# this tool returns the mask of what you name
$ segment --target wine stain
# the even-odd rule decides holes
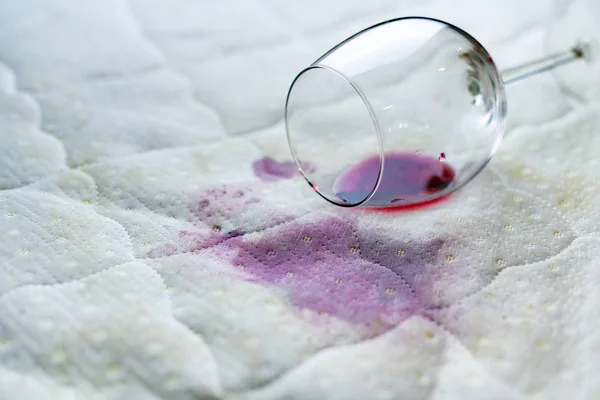
[[[262,223],[256,221],[256,213],[248,212],[252,207],[261,207],[257,186],[239,187],[224,186],[203,191],[191,205],[189,221],[196,228],[179,231],[176,242],[155,248],[149,253],[149,257],[154,258],[187,253],[198,254],[208,249],[218,247],[221,254],[229,260],[231,267],[243,272],[246,280],[259,285],[276,287],[285,291],[291,304],[298,309],[310,309],[317,315],[325,315],[366,326],[374,332],[384,331],[415,315],[425,315],[439,306],[432,295],[439,282],[449,273],[446,269],[435,267],[444,264],[445,249],[452,244],[452,238],[434,237],[419,241],[386,235],[374,228],[359,227],[357,213],[345,213],[338,215],[308,213],[304,215],[293,215],[280,210],[272,210]]]
[[[254,172],[257,177],[264,181],[269,181],[271,182],[280,180],[293,178],[301,175],[300,171],[295,163],[291,161],[278,161],[269,157],[264,157],[254,162],[252,166]],[[314,172],[314,166],[308,163],[304,163],[301,168],[307,173],[311,173]]]

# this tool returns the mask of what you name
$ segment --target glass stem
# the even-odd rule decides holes
[[[554,54],[523,64],[509,68],[500,73],[506,86],[532,76],[534,76],[572,62],[578,60],[587,58],[588,46],[585,44],[579,44],[566,51]]]

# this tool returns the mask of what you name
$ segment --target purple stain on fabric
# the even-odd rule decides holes
[[[275,285],[285,290],[294,305],[354,322],[385,329],[396,325],[421,310],[423,306],[413,292],[404,277],[404,270],[414,266],[397,263],[391,268],[364,257],[362,253],[362,246],[358,241],[353,228],[347,221],[337,217],[315,218],[306,218],[295,220],[279,228],[265,232],[260,238],[252,239],[240,237],[227,241],[225,245],[238,251],[232,263],[247,272],[256,283]],[[406,250],[421,254],[412,260],[412,264],[426,264],[429,257],[436,257],[437,252],[426,252],[416,247],[406,246]],[[437,243],[422,243],[423,247],[437,246]]]
[[[267,188],[269,184],[258,183],[251,186],[244,185],[234,186],[235,185],[213,187],[198,194],[198,198],[190,203],[188,221],[192,226],[177,233],[176,243],[165,243],[150,250],[146,255],[150,258],[160,258],[185,253],[196,253],[216,246],[231,238],[267,228],[275,224],[280,224],[293,219],[292,215],[284,212],[272,213],[270,209],[265,209],[269,217],[261,221],[251,217],[245,217],[244,213],[254,208],[265,208],[260,199],[262,191]]]
[[[191,222],[196,226],[202,227],[207,225],[218,226],[224,221],[226,221],[240,214],[250,206],[260,202],[259,195],[260,187],[253,188],[244,186],[234,187],[220,186],[208,190],[201,194],[201,200],[190,205],[191,217]]]
[[[258,160],[253,163],[253,168],[255,175],[264,181],[276,181],[284,179],[289,179],[301,175],[295,163],[291,161],[284,161],[280,162],[269,157],[265,157]],[[305,172],[309,173],[314,172],[314,167],[308,163],[302,166]]]
[[[437,238],[416,242],[386,236],[374,229],[358,229],[356,219],[337,216],[317,216],[310,214],[296,219],[284,214],[272,213],[269,225],[251,229],[246,226],[249,222],[240,217],[248,207],[259,207],[261,203],[254,188],[230,188],[220,187],[204,192],[190,209],[193,228],[179,232],[176,245],[171,245],[152,256],[162,256],[180,253],[197,253],[213,247],[224,248],[231,257],[232,266],[245,273],[249,281],[263,285],[273,285],[285,290],[291,303],[301,309],[310,309],[316,312],[367,326],[377,332],[388,329],[416,314],[424,315],[437,305],[430,295],[436,283],[443,277],[434,266],[443,264],[443,250],[449,240]]]

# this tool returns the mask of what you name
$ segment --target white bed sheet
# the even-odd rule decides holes
[[[0,6],[0,226],[0,399],[526,399],[594,398],[600,391],[600,168],[600,71],[566,77],[574,91],[567,94],[550,73],[509,89],[509,133],[498,155],[480,177],[447,202],[426,210],[395,215],[347,212],[322,203],[299,178],[263,181],[256,176],[253,163],[266,156],[289,162],[281,116],[286,89],[296,73],[339,40],[375,22],[404,15],[426,15],[448,20],[469,31],[486,45],[502,67],[546,53],[542,43],[551,28],[567,29],[600,14],[600,7],[593,0],[519,1],[308,0],[302,3],[276,0],[53,0],[4,0]]]

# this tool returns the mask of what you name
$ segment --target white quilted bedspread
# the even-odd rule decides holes
[[[457,24],[482,41],[502,68],[544,54],[547,33],[556,28],[566,31],[600,15],[597,0],[457,0],[304,0],[2,0],[0,10],[0,399],[299,399],[595,399],[600,390],[600,70],[563,76],[571,90],[563,90],[555,73],[543,75],[509,88],[509,132],[498,155],[480,176],[451,199],[426,209],[394,214],[337,209],[320,200],[291,169],[282,120],[285,93],[294,75],[341,39],[375,22],[406,15],[434,16]]]

